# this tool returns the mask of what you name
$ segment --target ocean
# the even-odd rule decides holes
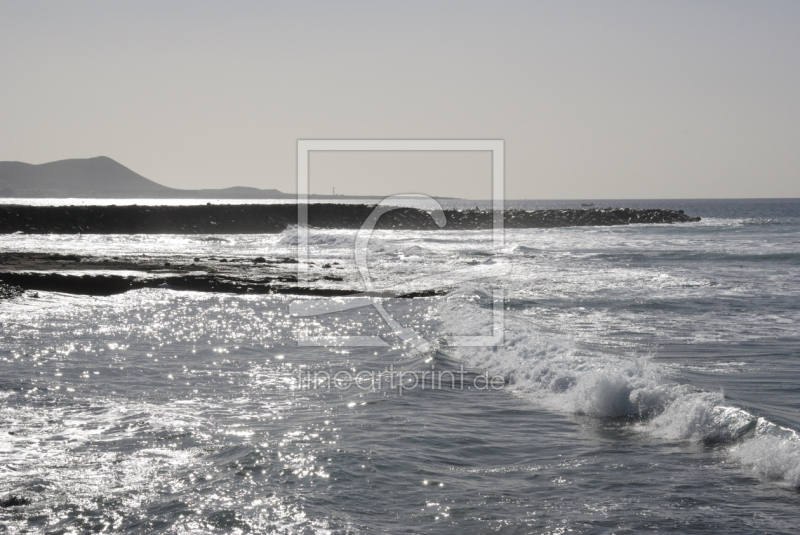
[[[13,533],[755,533],[797,533],[800,513],[800,200],[584,201],[595,205],[679,209],[703,218],[700,223],[505,230],[503,247],[493,248],[491,231],[376,231],[369,242],[366,278],[354,260],[354,230],[309,230],[309,258],[363,289],[448,289],[443,295],[388,299],[358,307],[290,295],[238,295],[176,291],[166,287],[98,297],[39,292],[0,303],[0,497],[21,496],[23,504],[0,508],[0,532]],[[271,235],[0,235],[0,251],[156,257],[173,263],[192,256],[297,256],[297,230]],[[517,209],[579,207],[579,201],[513,201],[506,204]],[[483,345],[458,345],[457,336],[483,337]],[[489,206],[479,202],[445,201],[445,207]]]

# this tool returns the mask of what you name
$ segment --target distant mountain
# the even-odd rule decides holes
[[[36,165],[12,161],[0,162],[0,197],[107,198],[238,198],[274,199],[294,198],[294,194],[289,194],[273,189],[265,190],[247,187],[234,187],[219,189],[185,190],[167,187],[150,180],[109,158],[101,156],[87,159],[70,159]]]

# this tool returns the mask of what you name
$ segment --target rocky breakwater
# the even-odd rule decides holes
[[[44,206],[6,205],[0,206],[0,233],[133,234],[207,234],[278,233],[297,223],[297,206],[293,204],[247,205],[208,205],[189,206]],[[537,210],[533,211],[509,210],[504,211],[505,226],[509,228],[544,228],[578,226],[605,226],[649,223],[679,223],[699,221],[700,217],[692,217],[679,210],[614,208],[591,209]],[[308,221],[311,226],[319,228],[359,228],[374,209],[373,205],[351,204],[311,204],[308,208]],[[381,229],[433,230],[438,228],[427,212],[416,209],[402,208],[383,214],[376,227]],[[447,224],[445,230],[487,229],[492,227],[493,213],[487,210],[472,209],[468,210],[446,210]]]

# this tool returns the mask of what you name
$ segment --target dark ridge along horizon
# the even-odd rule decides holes
[[[42,164],[32,164],[14,161],[0,161],[0,197],[21,198],[141,198],[231,199],[296,199],[296,195],[272,189],[239,186],[216,189],[201,189],[195,190],[172,188],[148,179],[106,156],[90,158],[61,160]],[[335,198],[330,195],[309,194],[309,198],[316,199]],[[375,198],[349,195],[346,198]]]
[[[207,205],[186,206],[50,206],[0,205],[0,234],[22,233],[39,234],[211,234],[280,233],[298,222],[297,204],[243,205]],[[649,223],[654,224],[696,222],[701,218],[688,216],[680,210],[614,208],[594,209],[510,210],[504,211],[504,224],[506,228],[543,228],[585,226],[608,226]],[[335,229],[358,229],[373,211],[375,205],[355,204],[309,204],[308,209],[308,223],[310,227]],[[376,229],[421,230],[439,230],[428,211],[410,208],[398,208],[383,215],[376,224]],[[491,210],[445,210],[447,223],[442,230],[475,230],[492,228],[494,215]]]

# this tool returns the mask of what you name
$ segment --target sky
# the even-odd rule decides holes
[[[800,2],[676,1],[533,2],[487,1],[244,2],[0,1],[0,159],[36,163],[104,155],[159,183],[178,188],[211,188],[241,185],[295,192],[297,139],[501,139],[505,141],[505,190],[509,199],[574,199],[800,197]],[[410,193],[488,199],[491,181],[491,153],[317,153],[310,155],[310,192],[373,195]]]

